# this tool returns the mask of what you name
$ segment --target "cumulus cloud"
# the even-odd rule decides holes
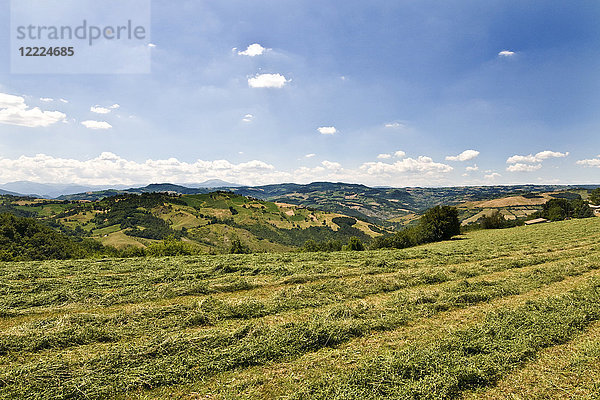
[[[538,153],[534,155],[530,154],[525,156],[521,155],[515,155],[508,158],[506,162],[507,164],[526,163],[539,163],[547,159],[554,158],[563,158],[568,156],[569,152],[564,153],[546,150]]]
[[[596,167],[600,168],[600,155],[598,155],[597,158],[591,159],[578,160],[576,163],[577,165],[581,165],[587,167]]]
[[[40,101],[45,102],[51,102],[55,100],[52,98],[40,98]]]
[[[484,176],[485,179],[489,180],[493,180],[497,178],[501,177],[501,174],[500,174],[496,172],[491,172],[493,173]]]
[[[65,103],[69,103],[69,101],[65,99],[61,98],[62,99],[58,99],[62,102]]]
[[[316,154],[312,153],[308,154],[307,155],[306,153],[305,158],[312,158],[316,156]]]
[[[253,121],[254,117],[254,115],[250,114],[246,114],[242,119],[242,121],[248,123]]]
[[[527,164],[518,163],[509,166],[505,169],[509,172],[532,172],[538,170],[542,168],[542,164],[531,165]]]
[[[338,132],[336,128],[332,126],[328,127],[321,127],[317,128],[320,134],[325,135],[333,135],[337,133]]]
[[[119,109],[120,107],[120,105],[118,104],[114,104],[108,108],[113,109]]]
[[[480,153],[479,151],[473,150],[466,150],[456,156],[447,156],[446,159],[448,161],[462,161],[460,162],[469,161],[475,159]]]
[[[427,173],[431,174],[438,173],[448,173],[454,169],[450,166],[445,164],[434,162],[431,157],[424,156],[420,156],[416,159],[408,158],[394,162],[395,163],[371,162],[365,163],[359,167],[360,169],[370,175],[390,174],[417,173]]]
[[[498,56],[503,57],[511,57],[515,55],[515,52],[507,50],[503,50],[498,53]]]
[[[471,172],[478,171],[479,169],[479,168],[476,164],[472,166],[467,166],[466,169],[466,171]]]
[[[112,126],[108,122],[102,121],[87,120],[82,122],[82,125],[89,129],[100,130],[104,130],[112,128]]]
[[[403,151],[399,151],[401,150],[394,152],[392,156],[392,154],[384,153],[378,155],[377,158],[380,159],[389,159],[393,157],[398,158],[402,158],[406,156],[406,153]]]
[[[338,170],[342,169],[342,165],[339,163],[325,160],[321,163],[326,169],[333,170]]]
[[[148,43],[148,44],[147,46],[151,48],[155,48],[156,46],[156,44],[152,43]]]
[[[256,43],[249,45],[247,49],[243,51],[238,52],[238,55],[242,55],[252,57],[258,56],[263,54],[270,49],[268,49],[264,47],[257,43]]]
[[[284,76],[278,73],[276,74],[270,74],[258,74],[255,76],[248,79],[248,83],[249,87],[254,88],[282,88],[290,81]]]
[[[99,114],[107,114],[111,112],[111,109],[110,109],[103,107],[98,106],[94,106],[90,108],[90,110],[91,112]]]
[[[46,127],[66,119],[66,114],[56,111],[42,111],[39,107],[29,108],[25,102],[24,97],[0,93],[0,123],[4,124],[29,127]]]
[[[113,153],[105,152],[97,157],[83,161],[74,159],[60,158],[39,154],[32,157],[22,156],[16,159],[6,159],[0,158],[0,181],[9,181],[26,180],[49,183],[62,183],[67,182],[81,184],[135,184],[157,182],[186,182],[190,183],[211,179],[220,179],[250,184],[269,183],[289,179],[290,175],[285,173],[277,172],[273,166],[261,161],[255,160],[238,164],[233,164],[226,160],[205,161],[200,160],[190,163],[180,161],[174,158],[141,162],[126,160]]]
[[[393,163],[375,162],[347,168],[337,161],[326,160],[313,167],[302,167],[284,171],[262,161],[256,160],[236,164],[226,160],[217,160],[211,161],[201,160],[186,162],[174,158],[140,161],[127,160],[113,153],[105,152],[94,158],[81,160],[69,158],[60,158],[42,154],[11,159],[0,157],[0,182],[25,180],[37,182],[114,185],[119,184],[130,185],[157,182],[172,182],[191,183],[211,179],[220,179],[247,185],[256,185],[288,182],[307,183],[317,181],[326,181],[360,183],[372,185],[394,185],[398,186],[442,184],[448,172],[452,171],[452,167],[434,162],[431,158],[424,156],[399,160]],[[314,157],[312,153],[305,155],[307,159]]]

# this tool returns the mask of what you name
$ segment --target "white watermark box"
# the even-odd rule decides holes
[[[150,73],[152,44],[150,39],[151,17],[151,0],[11,0],[11,44],[10,48],[11,74],[111,74]]]

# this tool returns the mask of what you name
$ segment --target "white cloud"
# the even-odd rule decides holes
[[[69,101],[62,98],[59,100],[64,103],[69,103]]]
[[[276,74],[258,74],[254,77],[248,78],[248,83],[249,87],[254,88],[283,88],[290,80],[287,79],[282,75],[278,73]]]
[[[155,48],[156,46],[157,45],[153,43],[149,43],[147,46],[151,48]]]
[[[395,162],[391,164],[380,162],[368,162],[360,166],[360,169],[370,175],[413,173],[428,173],[432,174],[449,172],[453,170],[451,166],[444,164],[434,162],[430,157],[420,156],[417,159],[407,158]]]
[[[312,158],[316,156],[316,154],[312,153],[308,154],[307,155],[306,153],[305,158]]]
[[[246,114],[242,119],[242,121],[248,123],[253,121],[254,117],[254,115],[250,114]]]
[[[538,170],[542,168],[542,164],[531,165],[527,164],[518,163],[509,166],[505,169],[509,172],[530,172]]]
[[[317,128],[320,134],[325,135],[333,135],[339,132],[337,130],[335,127],[331,126],[332,127],[321,127]]]
[[[183,162],[175,158],[140,161],[128,160],[112,153],[102,153],[96,158],[80,160],[68,158],[59,158],[41,154],[32,157],[24,156],[14,159],[4,159],[0,156],[0,182],[25,180],[37,182],[115,185],[119,184],[130,185],[157,182],[170,182],[191,183],[211,179],[220,179],[247,185],[257,185],[284,182],[307,183],[317,181],[360,183],[371,185],[424,186],[447,184],[446,174],[452,170],[451,166],[434,162],[431,158],[423,156],[413,159],[409,158],[392,163],[377,162],[364,164],[353,168],[346,168],[339,162],[326,160],[313,167],[302,167],[287,171],[276,169],[273,165],[257,160],[235,164],[225,160]]]
[[[390,159],[392,156],[389,154],[380,154],[376,157],[379,159]]]
[[[331,170],[338,170],[342,169],[342,165],[340,163],[328,161],[326,160],[321,163],[326,169]]]
[[[98,106],[94,106],[90,108],[90,110],[91,112],[99,114],[107,114],[111,112],[111,109],[110,109],[103,107]]]
[[[515,55],[515,52],[507,50],[503,50],[498,53],[498,56],[503,57],[510,57]]]
[[[579,160],[575,163],[578,165],[582,165],[588,167],[596,167],[600,168],[600,155],[598,155],[597,158],[593,159],[589,159]]]
[[[404,128],[405,126],[404,124],[397,122],[392,122],[384,124],[384,127],[390,129],[397,129]]]
[[[472,166],[467,166],[466,169],[466,171],[471,172],[478,171],[479,169],[479,168],[476,164]]]
[[[501,174],[494,172],[490,173],[492,174],[486,175],[483,177],[488,180],[493,180],[497,178],[501,177]]]
[[[399,150],[394,153],[394,156],[397,158],[402,158],[406,156],[406,153],[403,151]]]
[[[52,102],[55,100],[52,98],[40,98],[40,101],[45,102]]]
[[[104,121],[98,121],[88,120],[82,122],[82,125],[89,129],[100,130],[104,130],[112,128],[112,125]]]
[[[290,179],[290,174],[279,172],[271,165],[261,161],[255,160],[238,164],[233,164],[226,160],[205,161],[199,160],[189,163],[180,161],[175,158],[138,162],[124,159],[112,153],[106,152],[95,158],[81,161],[76,159],[60,158],[39,154],[32,157],[22,156],[16,159],[4,159],[0,157],[0,181],[6,182],[10,181],[25,180],[48,183],[104,184],[136,184],[158,182],[174,182],[191,183],[211,179],[220,179],[247,184],[256,184],[271,183]]]
[[[459,161],[463,162],[465,161],[469,161],[477,157],[480,153],[479,151],[473,150],[466,150],[456,156],[447,156],[446,159],[448,161]]]
[[[120,107],[120,105],[118,104],[114,104],[108,108],[113,109],[119,109]]]
[[[547,159],[552,158],[563,158],[568,156],[570,152],[563,153],[546,150],[538,153],[534,155],[530,154],[525,156],[520,155],[516,155],[512,156],[507,159],[506,163],[510,164],[523,163],[539,163]]]
[[[4,124],[31,127],[46,127],[66,119],[66,114],[56,111],[41,111],[38,107],[32,108],[28,107],[23,97],[0,93],[0,123]]]
[[[268,49],[264,47],[257,43],[256,43],[249,45],[247,49],[243,51],[238,52],[238,55],[242,55],[246,56],[253,57],[264,54],[266,52],[271,49]]]

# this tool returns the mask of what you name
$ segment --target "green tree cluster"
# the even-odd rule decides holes
[[[33,218],[20,217],[9,214],[0,214],[0,261],[19,261],[84,258],[111,253],[111,250],[92,240],[76,240],[56,231]]]
[[[594,205],[600,205],[600,188],[595,188],[597,189],[592,190],[589,196],[589,198],[590,202]]]
[[[405,248],[415,246],[421,244],[446,240],[460,234],[460,222],[458,218],[458,212],[455,207],[445,206],[437,206],[427,210],[420,219],[417,225],[409,227],[392,235],[379,237],[374,240],[371,247],[375,249],[382,248]]]
[[[580,197],[572,200],[561,198],[552,199],[545,203],[541,211],[533,215],[533,217],[538,217],[545,218],[551,221],[559,221],[574,218],[588,218],[594,216],[593,210],[589,207],[588,202],[583,201]]]
[[[229,251],[230,254],[247,254],[251,253],[251,252],[250,248],[239,240],[239,239],[236,238],[232,240],[231,245]]]

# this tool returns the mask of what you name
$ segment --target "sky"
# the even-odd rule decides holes
[[[10,0],[0,1],[0,123],[0,183],[25,180],[43,183],[70,183],[96,185],[171,183],[190,184],[216,179],[250,185],[290,182],[332,181],[396,187],[520,184],[600,184],[600,1],[567,1],[359,0],[288,0],[152,1],[150,34],[146,45],[151,53],[151,73],[141,74],[28,74],[10,73]]]

